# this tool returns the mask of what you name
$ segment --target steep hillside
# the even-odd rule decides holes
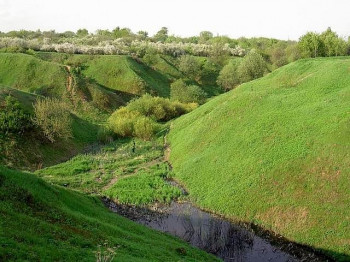
[[[137,62],[137,61],[128,56],[99,56],[92,60],[88,61],[86,70],[84,70],[84,74],[89,77],[94,79],[99,83],[110,88],[134,94],[140,95],[146,92],[154,93],[156,95],[169,96],[170,84],[165,76],[158,72],[144,65],[141,61]]]
[[[171,76],[180,77],[181,75],[173,65],[160,58],[156,66],[152,68],[141,61],[128,56],[120,55],[77,55],[57,53],[42,53],[40,52],[35,55],[43,60],[57,63],[70,65],[82,69],[82,75],[92,80],[99,85],[112,90],[116,90],[131,94],[140,95],[146,92],[148,92],[154,95],[169,96],[170,88],[170,84],[169,80]]]
[[[64,161],[83,150],[89,144],[96,142],[99,124],[108,118],[109,114],[119,107],[126,104],[133,96],[129,94],[107,88],[100,85],[92,80],[81,75],[71,67],[57,63],[60,61],[45,61],[30,55],[0,53],[0,108],[4,105],[6,98],[10,96],[19,102],[20,106],[34,117],[33,106],[37,100],[47,97],[54,97],[66,103],[70,107],[72,122],[72,138],[67,140],[57,140],[54,144],[43,138],[43,134],[38,127],[29,131],[13,136],[0,133],[0,163],[19,168],[34,169]]]
[[[34,260],[57,261],[96,261],[94,252],[98,251],[98,246],[106,244],[108,248],[117,247],[115,257],[117,261],[215,261],[214,257],[191,247],[187,244],[179,240],[136,224],[108,211],[97,197],[88,197],[80,193],[49,185],[42,180],[29,173],[21,173],[0,167],[0,261]]]
[[[30,55],[5,53],[0,53],[0,84],[28,92],[44,95],[61,95],[65,92],[67,75],[64,67],[58,64],[43,61]]]
[[[18,134],[4,134],[1,130],[0,135],[0,163],[17,168],[23,168],[32,170],[65,161],[74,155],[80,152],[88,145],[96,141],[99,125],[87,118],[95,112],[90,112],[84,115],[79,115],[78,112],[72,112],[71,117],[72,123],[71,127],[72,131],[72,137],[67,140],[59,139],[53,143],[44,137],[39,127],[35,126],[29,130]],[[11,97],[18,101],[21,107],[33,117],[34,110],[33,105],[38,98],[44,98],[42,96],[3,86],[0,86],[0,108],[4,104],[7,97]]]
[[[142,59],[124,55],[85,55],[56,53],[38,52],[35,56],[43,60],[61,64],[70,65],[74,68],[80,68],[82,75],[92,80],[99,85],[112,90],[118,90],[130,94],[141,95],[146,92],[156,96],[169,97],[170,93],[170,84],[174,81],[180,78],[186,78],[188,77],[179,70],[179,58],[164,55],[154,54],[147,54]],[[201,86],[207,93],[210,97],[222,93],[222,89],[216,85],[216,79],[219,69],[205,57],[195,57],[201,67],[201,76],[198,82],[193,79],[187,79],[188,81]]]
[[[329,58],[298,61],[275,71],[264,78],[247,83],[232,91],[218,97],[174,122],[169,137],[172,151],[170,159],[178,180],[185,185],[194,201],[200,206],[224,215],[246,221],[251,221],[277,232],[294,241],[315,247],[340,260],[349,259],[350,253],[350,110],[350,58]]]
[[[0,104],[5,100],[7,96],[11,96],[18,100],[21,105],[22,105],[24,109],[30,112],[33,112],[33,104],[35,103],[37,96],[37,95],[12,88],[7,87],[2,85],[0,85]]]

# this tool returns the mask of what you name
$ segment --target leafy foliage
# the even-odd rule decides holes
[[[139,112],[142,115],[161,122],[170,120],[177,117],[189,112],[193,108],[189,105],[175,101],[170,101],[168,98],[154,97],[148,94],[146,94],[140,98],[133,100],[125,107],[131,111]]]
[[[148,140],[156,133],[160,126],[157,122],[167,121],[186,113],[193,109],[193,105],[188,105],[175,101],[173,102],[168,99],[157,97],[153,97],[147,94],[140,98],[131,101],[128,105],[117,110],[112,114],[108,121],[109,127],[118,135],[122,137],[133,137],[133,136]]]
[[[301,49],[303,57],[311,57],[334,56],[347,55],[347,45],[345,41],[329,28],[321,34],[313,32],[309,32],[302,36],[299,40],[299,48]]]
[[[58,99],[52,98],[45,98],[43,99],[38,99],[34,106],[35,116],[34,120],[36,124],[40,127],[47,138],[52,142],[54,142],[58,139],[63,139],[67,140],[68,138],[72,137],[72,130],[71,123],[72,125],[72,120],[69,109],[66,103]]]
[[[170,96],[171,100],[175,101],[179,101],[183,103],[195,103],[202,104],[205,102],[207,95],[199,86],[193,85],[188,86],[182,79],[180,79],[171,84],[171,89]]]
[[[254,51],[252,51],[242,59],[238,68],[238,72],[240,77],[241,82],[246,82],[259,78],[263,76],[267,69],[266,67],[266,63],[261,55]]]
[[[232,60],[225,66],[223,68],[220,72],[220,73],[217,79],[217,84],[227,91],[232,89],[242,82],[238,71],[239,64],[240,66],[240,61],[238,60]]]
[[[197,79],[199,77],[201,69],[201,66],[199,62],[195,57],[188,55],[183,55],[185,56],[181,56],[179,60],[179,68],[184,74],[193,79]]]
[[[6,134],[13,134],[17,135],[22,133],[33,128],[33,123],[31,117],[31,115],[22,108],[18,100],[11,96],[7,96],[4,101],[2,106],[0,103],[0,131]]]
[[[137,111],[132,111],[127,108],[123,107],[112,114],[108,121],[109,127],[113,130],[116,135],[123,137],[131,137],[136,136],[145,139],[149,139],[156,132],[157,126],[155,122],[143,115]],[[141,130],[145,132],[143,134]]]

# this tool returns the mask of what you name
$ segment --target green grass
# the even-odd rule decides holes
[[[136,60],[127,55],[77,55],[57,53],[38,52],[36,56],[45,61],[51,61],[57,63],[79,66],[83,69],[82,71],[83,75],[103,87],[112,90],[116,90],[131,94],[141,95],[146,92],[164,97],[168,97],[170,92],[170,81],[173,77],[180,78],[181,74],[174,65],[167,61],[171,58],[162,58],[157,65],[151,68],[140,60]]]
[[[177,188],[170,185],[165,181],[169,175],[168,165],[163,162],[163,151],[162,138],[152,141],[144,141],[136,139],[136,147],[135,152],[132,152],[133,144],[132,140],[125,139],[114,142],[109,145],[102,148],[97,152],[83,155],[79,155],[66,162],[40,170],[36,171],[36,174],[44,179],[44,180],[57,185],[65,185],[69,188],[90,194],[97,194],[109,197],[120,203],[126,204],[143,205],[151,204],[156,202],[163,203],[168,203],[172,200],[181,196],[181,191]]]
[[[11,96],[18,100],[23,109],[27,111],[28,112],[33,113],[33,105],[35,102],[38,96],[31,93],[30,93],[15,89],[0,85],[0,104],[2,104],[7,96]]]
[[[94,252],[98,251],[98,245],[102,245],[107,242],[108,247],[118,247],[114,261],[215,261],[214,257],[204,252],[191,247],[187,244],[175,238],[134,223],[109,211],[98,198],[86,196],[80,193],[55,186],[51,186],[39,178],[29,173],[23,173],[0,167],[0,261],[96,261]]]
[[[86,76],[94,80],[98,83],[109,88],[134,94],[141,95],[147,91],[156,95],[164,96],[168,96],[170,91],[170,84],[165,76],[142,63],[137,62],[129,56],[97,56],[90,60],[85,64],[86,68],[83,72]]]
[[[246,221],[251,221],[281,234],[291,240],[308,245],[323,251],[339,260],[349,259],[350,253],[350,207],[350,74],[350,58],[330,58],[322,59],[302,60],[288,65],[275,71],[264,78],[247,83],[230,92],[213,99],[199,108],[175,121],[169,136],[172,150],[171,158],[176,178],[186,186],[192,199],[200,206],[226,216]]]
[[[57,96],[63,94],[66,88],[66,73],[64,67],[54,63],[43,61],[30,55],[20,54],[0,53],[0,84],[17,89],[28,92],[45,95],[53,95]]]
[[[152,166],[147,170],[143,170],[122,178],[110,188],[106,190],[105,194],[110,198],[115,200],[122,204],[145,205],[156,202],[161,203],[170,203],[174,199],[179,198],[182,194],[180,189],[169,184],[164,180],[168,178],[168,166],[165,162],[160,164],[156,164]]]
[[[36,174],[48,181],[52,183],[60,185],[67,184],[72,188],[88,193],[102,192],[105,187],[110,183],[113,178],[125,176],[146,165],[150,162],[159,159],[162,155],[162,148],[161,141],[148,141],[136,140],[136,148],[134,153],[132,152],[133,144],[132,140],[128,139],[116,141],[109,145],[101,148],[98,152],[83,155],[79,155],[66,162],[37,171]]]

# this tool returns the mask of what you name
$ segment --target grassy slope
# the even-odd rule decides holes
[[[86,145],[95,141],[98,130],[98,126],[77,116],[72,114],[72,128],[73,138],[66,141],[62,140],[52,143],[44,139],[38,129],[28,132],[16,137],[4,137],[0,136],[0,163],[19,168],[35,169],[42,165],[45,166],[56,164],[59,162],[64,161],[76,154]],[[33,114],[33,106],[38,96],[36,95],[19,90],[2,86],[0,86],[0,104],[3,102],[5,97],[9,95],[16,98],[24,109]]]
[[[214,99],[198,109],[174,122],[172,130],[169,136],[172,148],[171,159],[177,178],[185,184],[195,202],[201,206],[225,215],[248,221],[253,221],[282,234],[292,240],[312,246],[327,252],[340,260],[350,256],[350,211],[349,207],[350,195],[350,58],[331,59],[302,60],[279,69],[261,79],[245,84],[230,92]]]
[[[97,251],[97,246],[107,241],[110,247],[121,246],[117,250],[116,261],[214,261],[215,258],[203,252],[190,247],[185,243],[174,238],[138,225],[108,211],[97,197],[88,197],[76,192],[57,187],[50,186],[42,180],[28,173],[21,173],[0,167],[0,261],[30,260],[65,261],[95,261],[94,251]]]
[[[165,59],[161,59],[157,65],[152,68],[149,66],[126,55],[83,55],[56,53],[38,52],[36,56],[45,61],[51,61],[56,63],[81,66],[83,70],[83,74],[88,78],[94,81],[103,87],[124,92],[131,94],[136,94],[140,95],[143,91],[162,96],[169,96],[170,88],[170,80],[181,77],[181,74],[173,64]]]
[[[119,55],[77,55],[58,53],[37,52],[36,56],[43,60],[62,64],[77,65],[81,65],[83,69],[83,74],[88,78],[93,80],[100,85],[111,90],[116,90],[139,95],[145,91],[154,95],[165,97],[169,97],[170,93],[170,83],[180,78],[187,77],[181,73],[178,68],[178,59],[165,55],[155,55],[153,64],[148,64],[140,59],[134,59],[129,56]],[[222,91],[215,83],[215,77],[207,76],[206,82],[211,82],[200,86],[207,92],[210,97],[221,93]],[[207,59],[203,57],[196,57],[201,64]],[[193,84],[199,84],[194,81]]]
[[[66,87],[66,78],[67,76],[64,67],[54,63],[43,61],[30,55],[20,54],[0,53],[0,84],[10,87],[33,93],[44,94],[62,95]]]
[[[0,104],[4,102],[4,101],[7,96],[11,96],[18,100],[22,107],[22,108],[28,112],[33,113],[33,106],[31,106],[35,103],[37,96],[31,93],[29,93],[19,90],[0,85]]]
[[[159,72],[154,70],[140,62],[140,63],[128,56],[97,56],[92,59],[87,61],[84,73],[89,78],[93,79],[100,84],[109,88],[126,92],[140,95],[145,91],[162,96],[169,96],[170,85],[167,78]]]
[[[80,81],[83,88],[77,89],[84,91],[86,94],[77,93],[87,101],[82,105],[83,109],[75,109],[72,115],[73,119],[73,124],[72,129],[74,138],[67,141],[58,141],[52,144],[47,141],[43,140],[42,134],[36,128],[33,132],[26,133],[16,138],[12,137],[4,137],[0,138],[0,162],[14,167],[34,169],[43,164],[45,166],[54,164],[63,161],[79,152],[87,144],[96,141],[96,137],[98,128],[94,120],[106,118],[107,114],[103,115],[97,108],[104,110],[103,105],[97,105],[96,102],[103,101],[107,106],[111,106],[111,111],[120,105],[125,104],[119,96],[106,89]],[[68,74],[64,66],[54,62],[47,62],[29,55],[0,53],[0,103],[2,103],[5,97],[10,95],[18,99],[23,108],[32,113],[33,113],[33,105],[39,96],[56,96],[69,103],[69,98],[66,88]],[[91,103],[86,99],[90,96]]]

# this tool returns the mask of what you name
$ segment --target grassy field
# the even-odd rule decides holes
[[[58,185],[64,185],[70,188],[89,194],[97,194],[106,196],[118,202],[126,204],[145,205],[157,202],[161,203],[168,202],[181,196],[181,191],[177,188],[170,185],[164,180],[170,176],[169,169],[163,158],[163,140],[161,138],[151,141],[143,141],[135,138],[135,152],[133,152],[133,141],[129,139],[119,140],[101,148],[96,152],[83,155],[79,155],[66,162],[60,164],[36,171],[36,174],[51,183]]]
[[[114,261],[216,261],[214,257],[194,248],[175,238],[149,229],[132,222],[109,211],[97,197],[90,197],[74,191],[55,186],[51,186],[39,178],[29,173],[23,173],[0,167],[0,261],[96,261],[95,253],[100,245],[112,248],[117,247]]]
[[[350,259],[350,64],[350,58],[330,58],[324,59],[300,60],[277,70],[265,77],[242,85],[236,89],[218,97],[174,122],[169,137],[171,145],[171,161],[174,168],[175,177],[188,188],[190,196],[199,206],[239,220],[251,221],[281,234],[291,240],[314,247],[341,261]]]

